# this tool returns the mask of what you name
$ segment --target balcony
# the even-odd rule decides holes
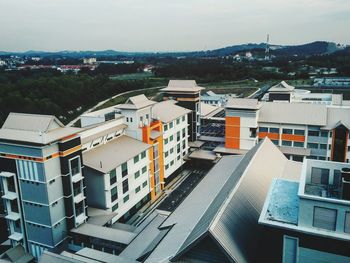
[[[5,217],[5,219],[13,221],[16,221],[20,219],[20,214],[15,212],[12,212],[12,211],[8,213]]]
[[[23,239],[23,235],[24,234],[15,232],[9,236],[9,239],[19,242],[20,241]]]
[[[17,199],[18,196],[17,193],[8,191],[5,195],[2,196],[3,199],[6,199],[12,201],[16,199]]]

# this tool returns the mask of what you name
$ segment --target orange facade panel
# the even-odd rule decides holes
[[[286,134],[282,134],[281,137],[282,140],[295,141],[300,142],[304,142],[305,140],[305,136],[301,135]]]
[[[240,117],[231,117],[227,116],[225,120],[226,126],[230,125],[235,126],[240,126]]]
[[[226,117],[225,122],[226,120],[225,131],[225,147],[228,148],[239,149],[240,147],[240,117]]]
[[[225,141],[225,147],[228,148],[235,149],[239,149],[240,147],[240,139],[238,138],[226,138]]]
[[[259,132],[258,135],[259,138],[261,139],[267,137],[272,140],[279,140],[279,134],[277,133],[260,132]]]

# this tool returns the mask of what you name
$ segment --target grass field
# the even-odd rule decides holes
[[[146,79],[154,77],[154,74],[152,73],[145,72],[141,72],[139,73],[123,74],[110,76],[110,79],[113,80],[139,80]]]

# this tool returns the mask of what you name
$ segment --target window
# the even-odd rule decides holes
[[[179,156],[181,155],[177,156],[177,160],[180,160],[181,157]]]
[[[114,168],[113,170],[111,170],[109,174],[110,176],[110,185],[114,185],[112,184],[116,183],[117,180],[116,171]]]
[[[112,210],[113,212],[118,209],[118,203],[112,206]]]
[[[305,135],[305,130],[295,129],[294,132],[295,135]]]
[[[122,177],[126,176],[128,174],[127,163],[123,163],[121,166],[122,172]]]
[[[182,116],[182,120],[184,123],[185,119],[185,116]]]
[[[291,129],[283,129],[282,132],[284,134],[293,134],[293,130]]]
[[[272,140],[272,141],[275,145],[279,145],[279,141],[277,140]]]
[[[282,262],[297,262],[298,260],[298,239],[296,238],[291,237],[287,236],[284,236],[283,245],[283,258]]]
[[[320,144],[320,149],[327,149],[327,144]]]
[[[168,142],[168,138],[167,137],[164,141],[165,146]]]
[[[326,131],[321,131],[321,137],[328,137],[328,132]]]
[[[184,127],[182,130],[182,137],[185,138],[186,136],[186,129]]]
[[[266,127],[259,127],[259,132],[268,132],[268,128]]]
[[[143,151],[141,154],[141,159],[145,158],[146,156],[146,151]]]
[[[113,202],[118,199],[117,186],[111,189],[111,202]]]
[[[269,131],[271,133],[277,133],[278,135],[279,131],[279,128],[270,128]]]
[[[146,173],[147,169],[147,166],[144,166],[142,169],[142,173]]]
[[[180,141],[181,137],[180,136],[180,131],[178,131],[177,134],[177,141]]]
[[[146,120],[150,119],[149,118],[149,114],[146,114]]]
[[[319,184],[328,185],[329,179],[329,174],[330,170],[328,169],[320,168],[316,167],[312,167],[311,172],[311,183],[315,184]]]
[[[138,193],[141,189],[141,187],[139,186],[135,189],[135,193]]]
[[[166,164],[165,166],[165,170],[168,170],[169,168],[169,164]]]
[[[147,186],[147,181],[144,181],[142,185],[143,188]]]
[[[341,171],[339,170],[334,170],[333,184],[337,189],[340,185],[341,181]]]
[[[173,141],[174,137],[172,134],[170,137],[170,141]]]
[[[126,203],[129,199],[129,195],[127,195],[123,198],[123,202]]]
[[[173,122],[170,122],[169,125],[169,129],[172,129],[173,127]]]
[[[143,116],[140,116],[140,121],[142,124],[143,120]]]
[[[350,233],[350,212],[346,212],[345,215],[344,230],[345,233]]]
[[[314,149],[318,149],[318,144],[314,143],[308,143],[307,146],[307,148]]]
[[[123,194],[127,192],[129,190],[128,179],[127,179],[122,182]]]
[[[314,212],[313,225],[315,227],[323,229],[335,231],[336,227],[337,211],[338,210],[332,209],[319,207],[315,206],[314,208]]]
[[[140,175],[140,171],[136,171],[138,172],[135,172],[134,177],[136,180]]]
[[[74,158],[70,160],[69,159],[70,167],[70,171],[72,176],[76,175],[76,174],[80,173],[81,168],[80,161],[80,157],[78,156]]]
[[[174,152],[174,148],[171,148],[170,150],[170,154],[172,154]]]
[[[173,166],[174,165],[174,161],[173,159],[170,163],[170,166]]]
[[[168,157],[168,151],[166,151],[165,154],[165,158]]]
[[[250,138],[255,138],[257,135],[257,131],[256,133],[257,129],[255,128],[250,128]]]
[[[179,124],[180,122],[180,118],[177,118],[176,120],[176,124]]]
[[[180,148],[181,148],[180,144],[181,143],[177,144],[177,154],[181,153],[180,152]]]
[[[292,146],[292,141],[287,141],[283,140],[282,143],[283,146]]]
[[[314,136],[319,137],[319,131],[308,131],[308,136]]]
[[[134,157],[134,163],[137,163],[139,160],[139,155],[138,155]]]
[[[183,141],[182,144],[182,149],[185,149],[186,147],[186,141]]]
[[[166,124],[163,126],[164,132],[168,130],[168,125]]]
[[[294,142],[294,147],[304,147],[304,142]]]
[[[131,116],[130,118],[130,122],[133,122],[133,120]]]
[[[127,116],[126,118],[126,122],[129,122],[129,118]]]

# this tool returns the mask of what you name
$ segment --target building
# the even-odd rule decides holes
[[[270,184],[275,177],[297,180],[298,171],[302,168],[300,163],[288,160],[267,138],[252,149],[244,156],[224,156],[206,175],[193,190],[171,214],[156,210],[142,224],[142,230],[138,234],[122,252],[119,256],[126,258],[143,262],[254,262],[259,261],[261,252],[259,248],[263,239],[258,221]],[[274,160],[273,165],[266,165],[267,160]]]
[[[97,59],[95,58],[83,58],[83,63],[86,64],[96,64],[97,63]]]
[[[127,220],[141,207],[150,200],[150,161],[149,150],[152,146],[125,135],[126,124],[120,124],[120,120],[113,120],[88,129],[81,133],[81,138],[83,145],[83,162],[85,167],[84,176],[85,174],[87,203],[91,207],[98,208],[109,212],[114,213],[112,223],[119,221],[123,222]]]
[[[2,199],[5,204],[6,216],[9,232],[9,238],[14,246],[21,243],[29,253],[38,258],[44,249],[54,249],[62,245],[67,238],[69,230],[76,227],[85,222],[87,218],[82,169],[81,143],[78,135],[79,129],[64,126],[55,116],[14,113],[10,113],[8,117],[0,130],[0,176],[2,188]]]
[[[225,110],[225,148],[219,151],[234,154],[241,153],[248,150],[260,140],[268,136],[286,155],[294,160],[302,161],[305,157],[310,159],[329,160],[343,162],[349,162],[349,139],[350,108],[345,102],[341,105],[335,105],[300,103],[274,102],[260,102],[254,99],[230,99],[227,104]]]
[[[321,88],[349,88],[350,86],[350,77],[325,77],[323,78],[316,78],[315,77],[313,86]]]
[[[212,91],[208,91],[201,95],[201,102],[205,103],[206,104],[212,105],[220,107],[224,106],[226,104],[228,95],[224,94],[217,94]]]
[[[198,136],[200,135],[200,111],[201,113],[200,104],[200,93],[204,88],[198,86],[195,80],[170,80],[167,87],[162,89],[163,93],[163,99],[166,100],[170,99],[178,101],[178,105],[187,109],[191,110],[191,112],[188,116],[189,132],[189,141],[196,141]]]
[[[188,153],[189,146],[188,141],[188,115],[191,111],[182,107],[176,105],[174,101],[169,100],[167,101],[159,102],[152,107],[152,112],[153,118],[162,122],[163,128],[163,148],[164,170],[164,179],[165,183],[169,182],[172,178],[171,175],[176,175],[175,171],[177,171],[185,162],[184,158]]]
[[[277,262],[350,262],[349,244],[350,240],[350,183],[349,177],[350,165],[345,163],[313,160],[304,160],[300,173],[300,180],[295,181],[276,179],[272,183],[258,222],[265,228],[265,236],[269,239],[266,243],[266,253],[274,257]]]

